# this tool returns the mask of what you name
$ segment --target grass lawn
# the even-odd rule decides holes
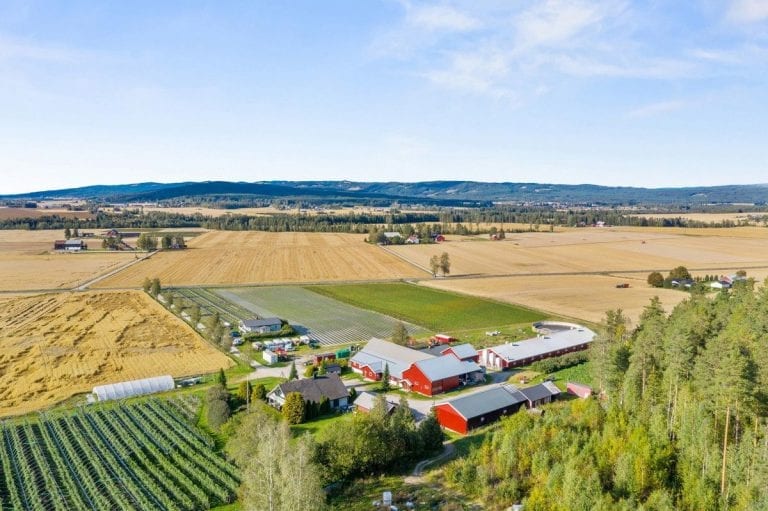
[[[299,436],[305,433],[309,433],[316,436],[326,430],[334,427],[341,421],[351,420],[352,415],[348,413],[349,414],[335,414],[322,417],[300,424],[291,426],[291,430],[295,436]]]
[[[415,324],[423,326],[435,332],[453,332],[471,329],[496,327],[529,323],[541,320],[548,317],[541,313],[509,304],[402,283],[385,283],[379,284],[329,285],[307,287],[312,291],[361,308],[372,310]]]
[[[564,392],[567,381],[572,381],[588,385],[593,387],[593,382],[590,375],[589,362],[584,362],[550,373],[540,373],[529,381],[530,384],[535,384],[543,382],[547,378],[551,377],[560,390]]]

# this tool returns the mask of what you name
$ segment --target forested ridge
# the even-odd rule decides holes
[[[754,290],[750,281],[712,298],[696,294],[667,314],[656,299],[648,305],[634,329],[620,311],[609,311],[590,349],[590,366],[595,384],[604,394],[602,399],[576,400],[551,405],[541,417],[523,411],[507,419],[468,456],[446,466],[446,480],[473,498],[483,501],[488,509],[503,509],[516,502],[523,502],[527,510],[768,510],[768,426],[766,418],[768,371],[768,289]]]

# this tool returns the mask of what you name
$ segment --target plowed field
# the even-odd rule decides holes
[[[207,344],[185,324],[141,292],[61,293],[0,300],[0,416],[27,413],[53,404],[78,393],[89,391],[96,385],[168,374],[179,376],[211,372],[234,364],[230,359]]]
[[[100,288],[140,286],[145,277],[159,277],[163,285],[216,285],[390,279],[409,277],[423,277],[427,274],[377,247],[364,242],[365,235],[321,233],[279,233],[216,231],[203,234],[190,241],[188,250],[162,252],[98,283]]]

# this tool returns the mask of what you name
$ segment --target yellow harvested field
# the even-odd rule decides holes
[[[609,230],[639,233],[647,233],[688,236],[711,237],[742,238],[760,238],[764,239],[768,238],[768,228],[764,227],[751,226],[724,228],[688,228],[684,227],[680,228],[676,227],[635,227],[624,226],[620,227],[613,227]]]
[[[159,212],[188,215],[192,215],[199,214],[208,217],[218,217],[228,215],[268,216],[280,212],[280,211],[272,207],[258,208],[223,209],[199,207],[164,207],[142,206],[144,213],[153,212]]]
[[[669,270],[679,265],[687,266],[690,270],[742,267],[768,267],[768,229],[763,229],[759,237],[755,231],[753,237],[693,236],[646,230],[592,229],[575,229],[561,233],[533,233],[511,234],[503,241],[448,242],[435,245],[403,246],[391,247],[394,252],[417,265],[428,267],[430,256],[446,252],[450,255],[452,275],[529,275],[605,272]]]
[[[21,414],[47,407],[79,393],[90,391],[96,385],[169,374],[176,377],[211,372],[234,365],[232,360],[206,343],[186,324],[140,291],[112,292],[63,293],[0,299],[0,416]]]
[[[0,220],[20,218],[37,218],[43,216],[49,216],[56,215],[67,218],[89,219],[95,216],[89,211],[73,211],[65,209],[24,208],[0,207]]]
[[[760,217],[768,214],[757,212],[755,213],[674,213],[652,214],[632,214],[626,216],[634,217],[654,219],[675,218],[679,218],[701,222],[713,222],[718,223],[726,220],[736,222],[743,220],[749,220],[749,216],[756,217]]]
[[[379,248],[364,242],[365,235],[325,233],[255,232],[212,231],[201,235],[190,241],[188,250],[162,252],[99,282],[95,287],[139,287],[146,277],[158,277],[164,285],[205,285],[258,284],[389,279],[427,276],[424,272]]]
[[[0,230],[0,291],[13,291],[63,289],[68,289],[123,265],[135,259],[135,255],[131,253],[109,252],[58,253],[52,251],[54,240],[63,238],[61,230],[34,231],[14,230]],[[100,247],[101,240],[86,241]]]
[[[678,303],[690,295],[682,291],[651,288],[643,281],[637,283],[628,279],[595,275],[569,275],[567,276],[535,276],[462,279],[441,279],[422,281],[421,284],[435,288],[469,294],[527,306],[559,315],[597,323],[603,318],[607,310],[621,308],[635,324],[643,309],[655,295],[659,297],[668,312]],[[630,283],[630,288],[622,289],[614,287],[620,283]]]

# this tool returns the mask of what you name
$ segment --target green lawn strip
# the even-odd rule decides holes
[[[322,436],[323,432],[334,427],[340,421],[351,420],[352,414],[331,414],[333,415],[328,415],[296,425],[291,425],[291,430],[295,436],[299,436],[308,433],[312,434],[314,436]]]
[[[382,283],[376,284],[331,285],[313,286],[307,287],[310,291],[362,308],[372,310],[406,321],[423,326],[433,331],[464,331],[468,329],[532,323],[547,318],[544,314],[520,307],[495,301],[402,283]]]

